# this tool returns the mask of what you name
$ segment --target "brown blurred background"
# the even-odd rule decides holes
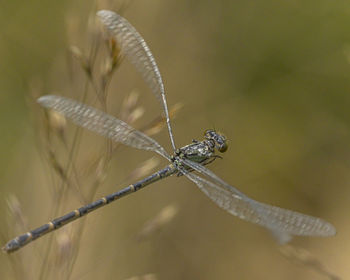
[[[63,185],[47,159],[45,150],[44,113],[34,99],[40,95],[54,93],[80,99],[88,83],[83,71],[68,51],[70,45],[78,46],[84,54],[89,52],[96,24],[93,16],[98,8],[119,10],[143,36],[153,52],[164,79],[170,108],[180,101],[184,106],[172,122],[177,146],[187,145],[193,138],[200,140],[205,129],[214,127],[230,138],[230,146],[223,160],[218,160],[209,167],[222,178],[257,200],[324,218],[336,226],[339,234],[330,238],[295,238],[290,245],[303,250],[296,258],[286,256],[270,234],[262,228],[242,221],[222,211],[185,178],[169,178],[92,214],[82,222],[76,222],[53,234],[52,240],[46,236],[10,256],[0,255],[0,274],[2,279],[334,279],[333,274],[345,279],[349,279],[350,243],[349,205],[350,201],[350,32],[350,4],[346,1],[185,1],[135,0],[131,1],[46,1],[8,1],[2,3],[0,14],[0,194],[1,244],[22,232],[14,213],[18,208],[25,230],[31,229],[54,218],[52,210],[55,200],[53,189]],[[122,109],[123,100],[135,89],[140,93],[138,104],[146,111],[133,125],[139,129],[160,114],[160,106],[139,75],[125,60],[113,76],[108,95],[108,113],[118,116]],[[105,178],[95,191],[94,198],[110,193],[137,179],[134,171],[153,154],[120,146],[113,156]],[[102,151],[106,140],[83,131],[75,169],[87,185],[96,170],[95,160]],[[81,202],[68,192],[58,215],[80,206]],[[71,146],[75,127],[68,122],[64,129],[67,145]],[[164,129],[153,137],[170,150],[169,139]],[[79,233],[79,247],[70,238],[78,228],[84,229]],[[94,104],[93,91],[89,85],[87,103]],[[56,245],[47,254],[47,245],[57,239],[62,246]],[[57,150],[65,165],[63,144]],[[157,169],[167,163],[161,159]]]

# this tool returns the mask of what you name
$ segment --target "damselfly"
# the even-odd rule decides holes
[[[129,22],[119,15],[111,11],[102,10],[96,14],[111,35],[119,45],[120,49],[142,75],[145,81],[162,105],[173,150],[173,156],[169,155],[164,148],[153,139],[118,119],[94,108],[63,97],[50,95],[39,98],[38,102],[43,106],[58,112],[78,125],[117,142],[139,149],[154,151],[171,162],[168,166],[133,184],[55,219],[10,241],[3,247],[4,251],[9,253],[15,251],[34,240],[126,195],[141,189],[150,184],[174,174],[182,175],[193,182],[213,201],[220,207],[232,214],[244,220],[261,225],[271,231],[283,241],[289,240],[293,235],[306,236],[330,236],[336,233],[335,228],[329,223],[319,218],[314,217],[262,203],[252,199],[224,181],[204,166],[212,162],[219,156],[215,154],[216,150],[222,153],[227,150],[227,144],[225,136],[211,129],[205,131],[203,141],[194,141],[190,144],[179,149],[176,148],[170,123],[163,82],[158,67],[150,50],[142,37]]]

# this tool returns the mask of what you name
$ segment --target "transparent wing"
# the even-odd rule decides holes
[[[41,97],[36,101],[44,107],[57,111],[78,125],[89,130],[111,139],[114,141],[139,149],[154,151],[159,154],[168,159],[170,158],[164,148],[153,139],[141,132],[133,128],[124,122],[114,117],[94,108],[64,97],[51,95]]]
[[[185,176],[195,183],[206,195],[220,207],[232,214],[244,220],[261,225],[269,229],[283,243],[288,242],[293,235],[312,236],[330,236],[336,233],[334,226],[322,219],[285,209],[255,201],[225,182],[208,169],[201,165],[187,159],[183,159],[183,163],[188,166],[207,177],[207,180],[193,173],[186,173]]]
[[[97,11],[97,15],[101,21],[109,31],[115,38],[123,53],[142,75],[146,83],[147,83],[154,94],[160,102],[163,108],[165,115],[172,146],[175,152],[175,145],[171,128],[165,93],[164,86],[159,69],[151,52],[148,46],[142,37],[132,25],[124,18],[114,12],[106,10]]]

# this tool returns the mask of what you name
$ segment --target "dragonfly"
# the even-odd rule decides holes
[[[102,10],[97,12],[97,16],[109,34],[118,44],[123,54],[135,67],[141,75],[161,104],[166,122],[173,151],[173,155],[169,155],[165,149],[155,140],[142,132],[135,129],[123,121],[94,108],[65,97],[50,95],[40,97],[37,102],[44,107],[58,112],[77,125],[87,129],[112,140],[134,148],[155,152],[170,162],[166,167],[137,182],[55,219],[35,229],[16,237],[8,242],[2,249],[8,253],[16,251],[34,240],[98,209],[164,178],[175,175],[187,178],[198,186],[200,190],[221,208],[233,215],[245,220],[264,227],[273,233],[282,242],[287,242],[294,236],[321,236],[325,237],[335,235],[336,231],[334,226],[322,219],[257,201],[249,197],[233,186],[229,184],[204,166],[221,157],[217,152],[224,153],[228,147],[227,139],[224,135],[213,129],[206,130],[202,141],[193,140],[190,144],[178,149],[176,148],[170,122],[164,86],[160,72],[153,55],[145,41],[135,28],[124,18],[113,11]]]

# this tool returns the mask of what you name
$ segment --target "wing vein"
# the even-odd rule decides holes
[[[112,140],[138,149],[154,151],[155,152],[170,160],[170,157],[163,147],[156,141],[145,134],[135,129],[124,122],[99,110],[68,98],[52,95],[46,95],[48,96],[43,96],[38,99],[38,103],[45,107],[56,111],[72,121],[77,125],[87,129]]]

